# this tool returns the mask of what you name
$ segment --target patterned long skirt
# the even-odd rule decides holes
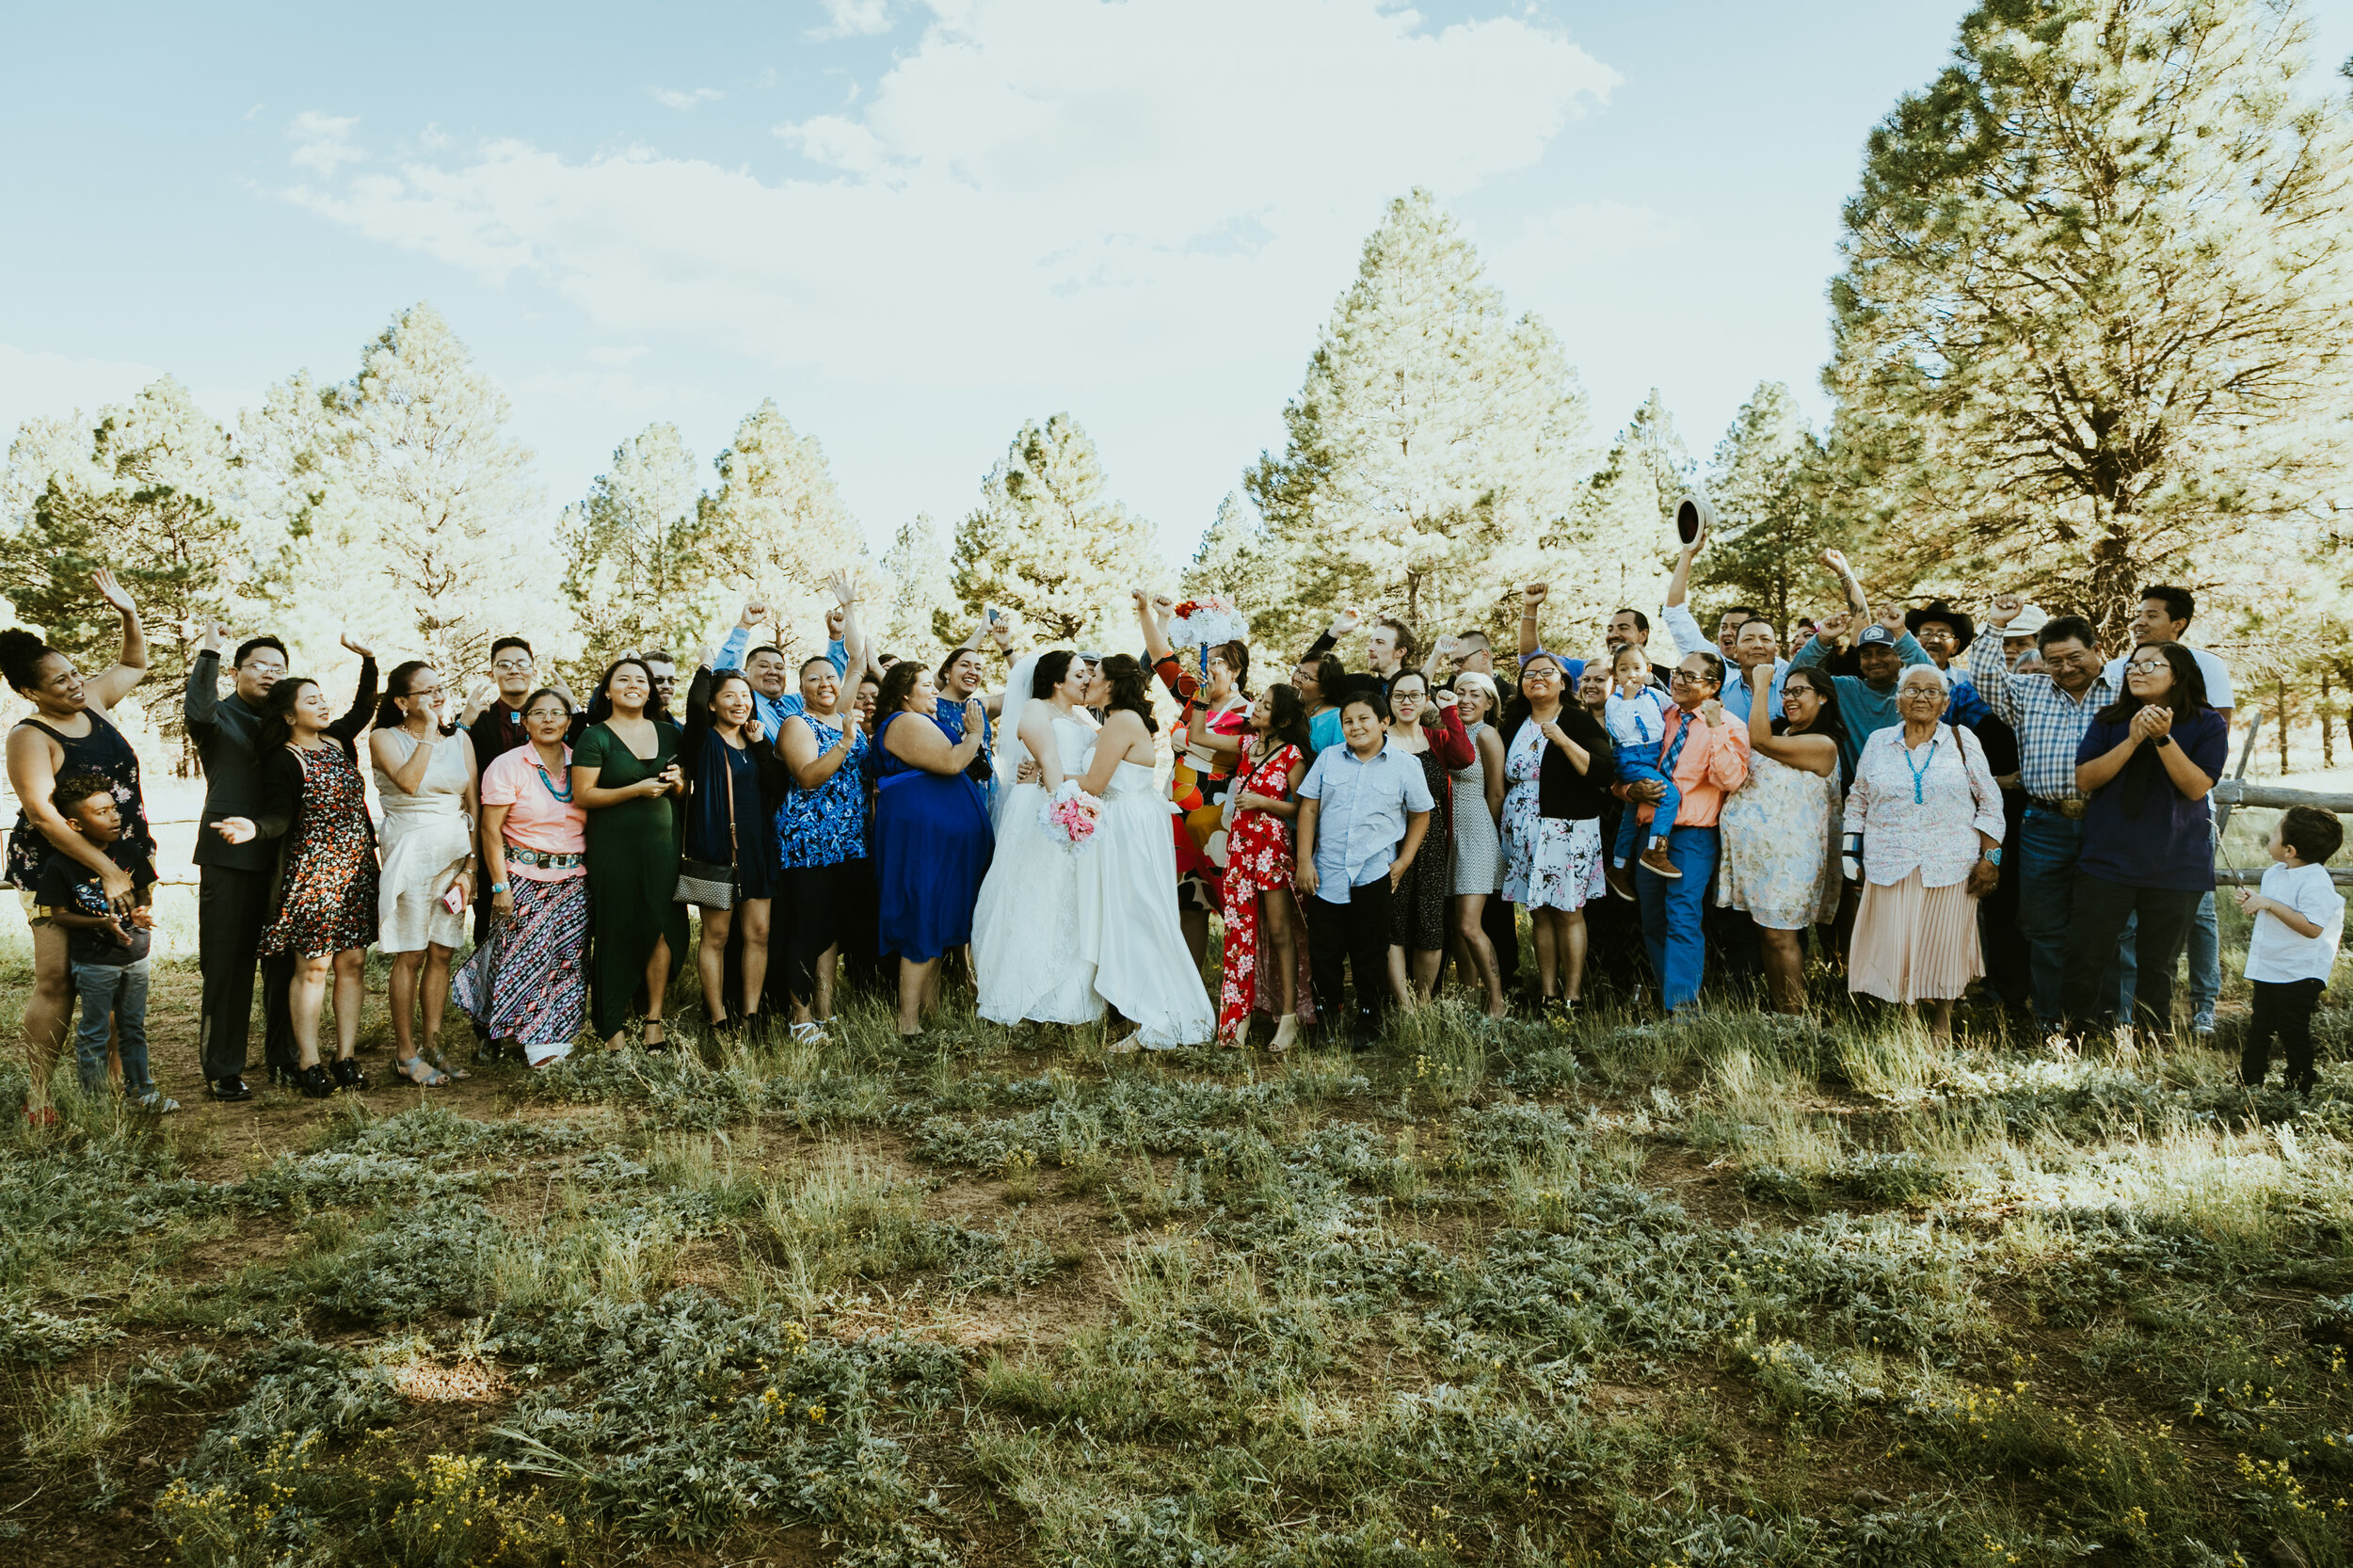
[[[531,1065],[541,1066],[564,1058],[585,1023],[588,995],[585,967],[589,936],[590,899],[584,874],[556,880],[512,879],[515,910],[488,937],[490,952],[486,961],[464,965],[453,983],[452,1000],[493,1039],[518,1041]]]

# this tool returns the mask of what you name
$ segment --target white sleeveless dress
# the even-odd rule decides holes
[[[471,928],[464,913],[452,914],[439,903],[472,850],[472,829],[465,811],[467,736],[462,733],[439,738],[416,794],[405,793],[380,766],[372,770],[383,819],[380,831],[381,871],[378,891],[378,948],[385,952],[419,952],[433,944],[454,949],[463,946]],[[419,743],[402,730],[389,732],[405,766]]]
[[[1105,1002],[1140,1027],[1134,1042],[1156,1050],[1208,1042],[1214,1032],[1215,1013],[1185,941],[1178,910],[1172,808],[1160,790],[1154,768],[1130,761],[1119,762],[1104,792],[1104,818],[1094,847],[1080,857],[1079,907],[1082,956],[1094,965],[1094,987]]]
[[[972,953],[980,1016],[1007,1026],[1026,1021],[1074,1024],[1093,1023],[1104,1014],[1092,963],[1081,957],[1080,891],[1081,860],[1101,853],[1100,843],[1078,855],[1037,823],[1048,792],[1039,783],[1007,787],[1000,811],[995,851],[976,901],[972,932]],[[1064,776],[1083,777],[1096,731],[1079,719],[1057,717],[1051,724]]]

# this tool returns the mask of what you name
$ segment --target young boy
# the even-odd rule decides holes
[[[1342,966],[1353,967],[1357,1006],[1352,1045],[1360,1050],[1373,1045],[1394,998],[1387,965],[1392,892],[1420,849],[1433,804],[1419,758],[1391,745],[1376,696],[1352,692],[1339,710],[1345,745],[1321,749],[1300,786],[1295,877],[1306,919],[1311,979],[1322,1028],[1337,1033],[1345,1017]]]
[[[77,1068],[84,1091],[94,1096],[106,1087],[109,1022],[117,1033],[126,1095],[141,1109],[158,1114],[178,1111],[178,1103],[162,1096],[151,1079],[145,1030],[152,914],[148,901],[155,874],[145,857],[122,842],[122,817],[108,779],[83,773],[61,779],[51,797],[56,809],[91,845],[133,876],[136,907],[127,918],[111,913],[98,876],[70,856],[53,854],[46,862],[35,898],[69,935],[69,960],[82,1008],[76,1037]]]
[[[2267,845],[2275,864],[2265,870],[2259,892],[2238,891],[2239,906],[2254,917],[2245,972],[2253,988],[2253,1016],[2242,1051],[2241,1079],[2246,1085],[2259,1086],[2266,1076],[2271,1042],[2276,1034],[2286,1055],[2288,1087],[2307,1095],[2316,1082],[2310,1022],[2331,970],[2342,936],[2346,903],[2325,866],[2343,844],[2343,828],[2335,814],[2311,807],[2294,807],[2282,812]]]
[[[1665,694],[1653,684],[1644,651],[1629,644],[1619,648],[1613,659],[1613,688],[1605,704],[1605,724],[1613,744],[1615,772],[1620,782],[1655,782],[1663,785],[1666,793],[1657,805],[1651,826],[1673,824],[1680,806],[1680,791],[1661,765],[1668,703]],[[1641,864],[1657,875],[1678,879],[1682,873],[1667,856],[1668,837],[1656,831],[1644,841],[1637,811],[1630,808],[1622,815],[1613,855],[1606,871],[1606,880],[1617,897],[1635,899],[1630,866],[1639,846]]]

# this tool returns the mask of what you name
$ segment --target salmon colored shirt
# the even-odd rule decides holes
[[[1721,722],[1712,728],[1678,707],[1670,707],[1660,754],[1671,748],[1681,727],[1689,724],[1692,732],[1678,757],[1672,775],[1682,794],[1673,826],[1717,826],[1725,794],[1742,786],[1748,776],[1752,753],[1746,725],[1725,713]],[[1646,802],[1638,808],[1638,820],[1648,824],[1655,813],[1655,806]]]

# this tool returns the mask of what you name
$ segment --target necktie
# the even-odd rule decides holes
[[[1660,769],[1661,775],[1671,778],[1684,746],[1689,736],[1692,727],[1689,715],[1677,709],[1670,718],[1681,720],[1661,759]]]

